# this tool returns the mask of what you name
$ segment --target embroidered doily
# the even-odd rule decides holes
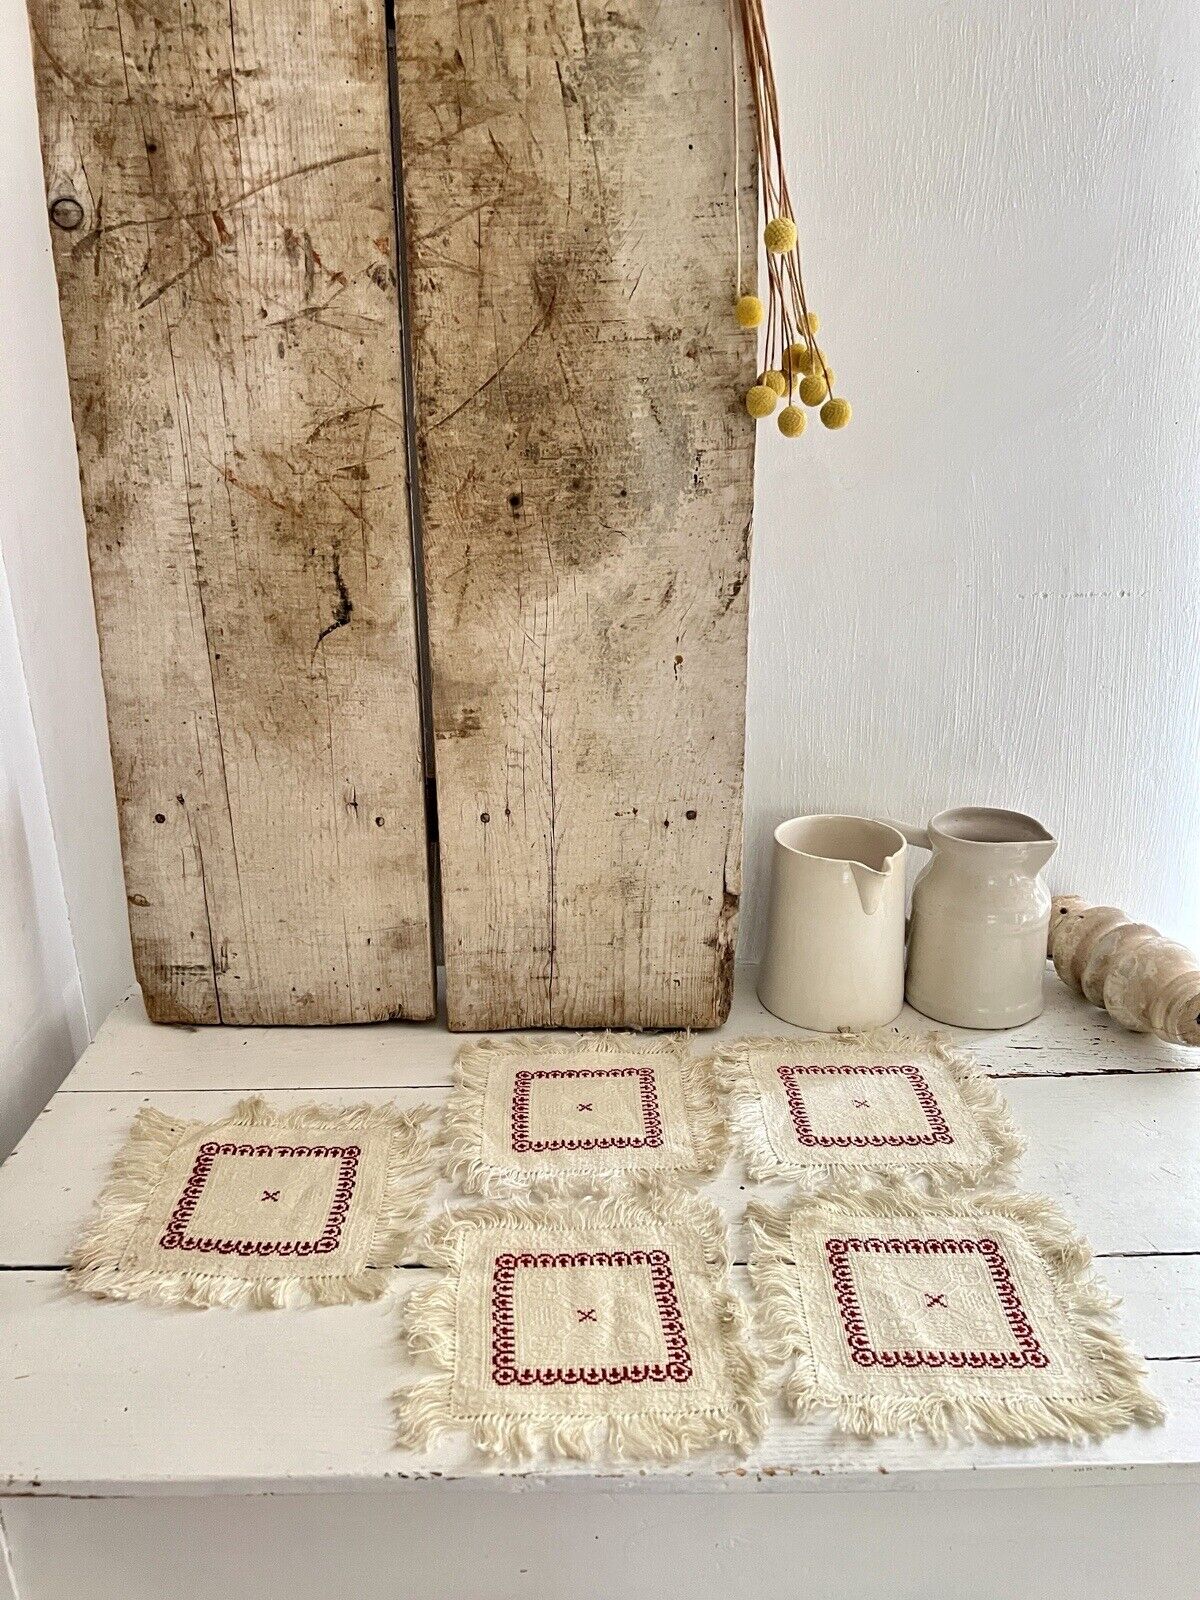
[[[761,1435],[765,1421],[761,1363],[751,1344],[746,1310],[728,1285],[725,1228],[715,1208],[678,1189],[657,1195],[536,1203],[482,1204],[449,1212],[432,1226],[424,1254],[447,1272],[443,1280],[411,1290],[402,1312],[409,1348],[430,1358],[439,1371],[396,1395],[399,1443],[420,1449],[447,1431],[463,1431],[486,1453],[522,1460],[539,1448],[584,1460],[599,1454],[669,1460],[712,1445],[744,1450]]]
[[[874,1034],[737,1041],[718,1054],[718,1070],[730,1097],[730,1118],[752,1179],[784,1179],[810,1183],[834,1176],[921,1175],[937,1190],[974,1185],[1002,1174],[1024,1147],[995,1088],[968,1060],[933,1037],[916,1038],[881,1030]]]
[[[278,1306],[375,1298],[391,1285],[391,1267],[421,1220],[434,1180],[430,1140],[422,1129],[430,1109],[401,1112],[391,1105],[342,1108],[311,1106],[276,1115],[261,1098],[240,1102],[227,1120],[212,1124],[174,1120],[152,1107],[140,1111],[90,1224],[76,1247],[68,1280],[77,1289],[102,1297],[191,1304]]]
[[[553,1040],[483,1041],[462,1051],[442,1124],[448,1176],[467,1192],[501,1196],[536,1186],[544,1191],[568,1192],[618,1180],[702,1179],[724,1164],[727,1142],[710,1063],[688,1058],[686,1040],[600,1034],[567,1046]]]
[[[1091,1274],[1091,1251],[1047,1200],[1022,1195],[984,1196],[975,1201],[936,1200],[900,1185],[868,1193],[845,1185],[797,1198],[791,1209],[775,1210],[755,1201],[746,1211],[754,1247],[750,1268],[768,1353],[780,1362],[795,1358],[784,1389],[787,1405],[798,1418],[827,1408],[848,1432],[867,1435],[923,1430],[939,1438],[958,1430],[1009,1441],[1103,1435],[1132,1423],[1161,1422],[1162,1408],[1143,1386],[1143,1366],[1112,1329],[1113,1300]]]

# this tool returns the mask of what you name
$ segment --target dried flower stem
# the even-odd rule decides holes
[[[760,185],[765,216],[796,220],[784,164],[779,102],[762,0],[729,0],[731,48],[739,27],[753,95],[755,134],[759,157]],[[805,345],[825,382],[827,394],[833,395],[833,379],[813,334],[798,247],[781,254],[767,253],[768,299],[765,334],[765,367],[782,371],[787,379],[789,404],[796,384],[796,367],[785,355],[792,344]],[[739,221],[737,274],[739,296],[742,282],[741,237]],[[738,111],[735,93],[733,106],[736,150]],[[736,58],[732,64],[736,81]]]

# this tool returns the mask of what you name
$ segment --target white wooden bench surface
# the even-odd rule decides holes
[[[135,997],[118,1009],[0,1173],[0,1484],[8,1526],[25,1528],[27,1497],[120,1497],[380,1493],[442,1485],[585,1491],[803,1493],[837,1490],[1066,1490],[1118,1484],[1200,1497],[1200,1066],[1184,1052],[1128,1034],[1062,988],[1051,974],[1045,1017],[1010,1035],[958,1035],[997,1079],[1030,1146],[1019,1173],[1022,1187],[1051,1195],[1088,1235],[1110,1286],[1124,1298],[1124,1331],[1150,1362],[1152,1384],[1170,1411],[1164,1428],[1128,1430],[1098,1444],[1021,1447],[963,1443],[940,1448],[917,1438],[862,1442],[840,1437],[826,1422],[793,1423],[780,1414],[748,1460],[705,1456],[665,1469],[557,1464],[518,1469],[489,1466],[455,1440],[421,1454],[391,1448],[388,1396],[414,1369],[398,1348],[396,1303],[288,1312],[204,1312],[94,1302],[64,1291],[63,1272],[70,1245],[140,1104],[192,1117],[220,1117],[239,1095],[261,1089],[282,1105],[310,1099],[441,1101],[455,1053],[465,1040],[429,1026],[288,1030],[154,1028]],[[727,1028],[695,1039],[697,1053],[713,1038],[790,1031],[757,1006],[751,974],[742,972]],[[747,1189],[733,1161],[706,1192],[724,1207],[742,1261],[739,1220]],[[425,1270],[397,1268],[400,1293]],[[899,1025],[919,1031],[930,1025],[906,1012]],[[63,1593],[48,1578],[31,1599]]]

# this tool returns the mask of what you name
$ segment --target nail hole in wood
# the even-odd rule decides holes
[[[62,196],[52,202],[50,209],[50,219],[54,225],[65,231],[73,231],[80,227],[84,219],[83,207],[78,200],[70,196]]]

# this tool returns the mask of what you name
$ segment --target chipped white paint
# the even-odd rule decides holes
[[[806,1587],[833,1600],[1055,1595],[1063,1600],[1122,1600],[1133,1586],[1159,1600],[1186,1600],[1194,1588],[1194,1507],[1200,1463],[1200,1217],[1196,1161],[1200,1076],[1183,1051],[1137,1038],[1077,1002],[1051,977],[1048,1011],[1028,1028],[975,1040],[1030,1143],[1020,1181],[1059,1199],[1107,1256],[1100,1269],[1123,1300],[1122,1323],[1171,1414],[1163,1429],[1130,1429],[1093,1445],[935,1445],[925,1438],[848,1439],[819,1417],[800,1425],[778,1414],[747,1463],[711,1456],[648,1472],[569,1461],[498,1473],[454,1437],[419,1455],[391,1449],[386,1396],[416,1370],[398,1348],[390,1303],[295,1314],[184,1314],[147,1306],[109,1306],[61,1292],[61,1255],[141,1099],[206,1116],[252,1082],[285,1106],[306,1099],[442,1099],[457,1040],[436,1027],[390,1026],[342,1030],[337,1058],[316,1030],[150,1027],[136,1001],[119,1009],[0,1177],[0,1387],[0,1478],[11,1478],[3,1508],[21,1600],[205,1599],[221,1586],[235,1557],[239,1588],[264,1600],[315,1600],[348,1583],[366,1600],[452,1600],[482,1592],[533,1597],[585,1594],[744,1599]],[[729,1034],[770,1027],[754,999],[754,975],[741,974]],[[734,1162],[707,1191],[734,1223],[747,1200]],[[425,1272],[400,1269],[402,1294]]]
[[[1108,1255],[1100,1269],[1124,1302],[1121,1319],[1170,1415],[1164,1428],[1126,1430],[1093,1445],[935,1445],[926,1439],[852,1440],[822,1421],[788,1422],[779,1414],[747,1463],[714,1456],[649,1471],[563,1462],[502,1474],[453,1437],[421,1455],[391,1449],[386,1396],[416,1369],[397,1347],[395,1308],[388,1303],[304,1313],[195,1313],[97,1303],[61,1292],[61,1256],[135,1107],[142,1099],[203,1116],[253,1082],[284,1106],[309,1098],[442,1099],[457,1040],[439,1028],[402,1025],[343,1030],[335,1058],[322,1031],[152,1028],[135,1003],[119,1009],[0,1177],[0,1393],[0,1478],[10,1477],[4,1508],[22,1600],[144,1600],[252,1593],[264,1600],[312,1600],[348,1586],[368,1600],[454,1600],[489,1589],[505,1595],[744,1600],[794,1589],[798,1572],[825,1597],[1011,1600],[1012,1595],[1118,1600],[1134,1586],[1160,1600],[1184,1600],[1195,1586],[1188,1550],[1200,1457],[1200,1209],[1196,1204],[1200,1076],[1179,1051],[1138,1039],[1077,1004],[1052,978],[1047,1014],[1027,1028],[976,1042],[1031,1143],[1020,1180],[1057,1198]],[[735,989],[731,1034],[766,1027],[746,973]],[[735,1223],[746,1200],[734,1162],[707,1191]]]
[[[323,1030],[155,1029],[133,1005],[118,1012],[0,1174],[0,1267],[0,1317],[12,1336],[0,1345],[0,1378],[13,1377],[0,1427],[0,1472],[24,1490],[142,1495],[409,1487],[432,1472],[494,1481],[496,1473],[454,1437],[421,1454],[390,1449],[384,1400],[406,1369],[393,1341],[394,1315],[386,1305],[294,1315],[187,1315],[145,1306],[113,1306],[62,1295],[58,1285],[65,1254],[137,1105],[147,1099],[178,1114],[204,1116],[232,1101],[242,1070],[283,1107],[311,1099],[441,1101],[459,1040],[440,1028],[398,1024],[347,1031],[348,1054],[332,1056]],[[1126,1302],[1124,1320],[1132,1342],[1153,1361],[1153,1381],[1173,1412],[1166,1428],[1121,1432],[1095,1445],[938,1447],[924,1439],[857,1441],[836,1437],[824,1421],[789,1426],[778,1416],[743,1472],[718,1459],[696,1459],[665,1471],[605,1470],[604,1486],[631,1491],[763,1487],[803,1494],[832,1478],[856,1489],[965,1484],[981,1469],[1007,1484],[1168,1474],[1195,1478],[1200,1468],[1200,1290],[1200,1071],[1146,1061],[1133,1034],[1113,1028],[1108,1055],[1109,1072],[1096,1072],[1086,1008],[1052,1004],[1044,1020],[978,1041],[979,1056],[1005,1078],[998,1084],[1030,1146],[1018,1182],[1059,1202],[1107,1258],[1101,1268]],[[525,1487],[597,1481],[588,1463],[554,1463],[504,1480]],[[733,1159],[707,1192],[736,1227],[747,1196]],[[761,1026],[750,973],[739,974],[731,1032]],[[71,1372],[71,1428],[46,1426],[59,1409],[63,1368]],[[1056,1039],[1060,1048],[1051,1062],[1032,1061],[1028,1046]],[[176,1061],[162,1064],[157,1047],[169,1041]]]

